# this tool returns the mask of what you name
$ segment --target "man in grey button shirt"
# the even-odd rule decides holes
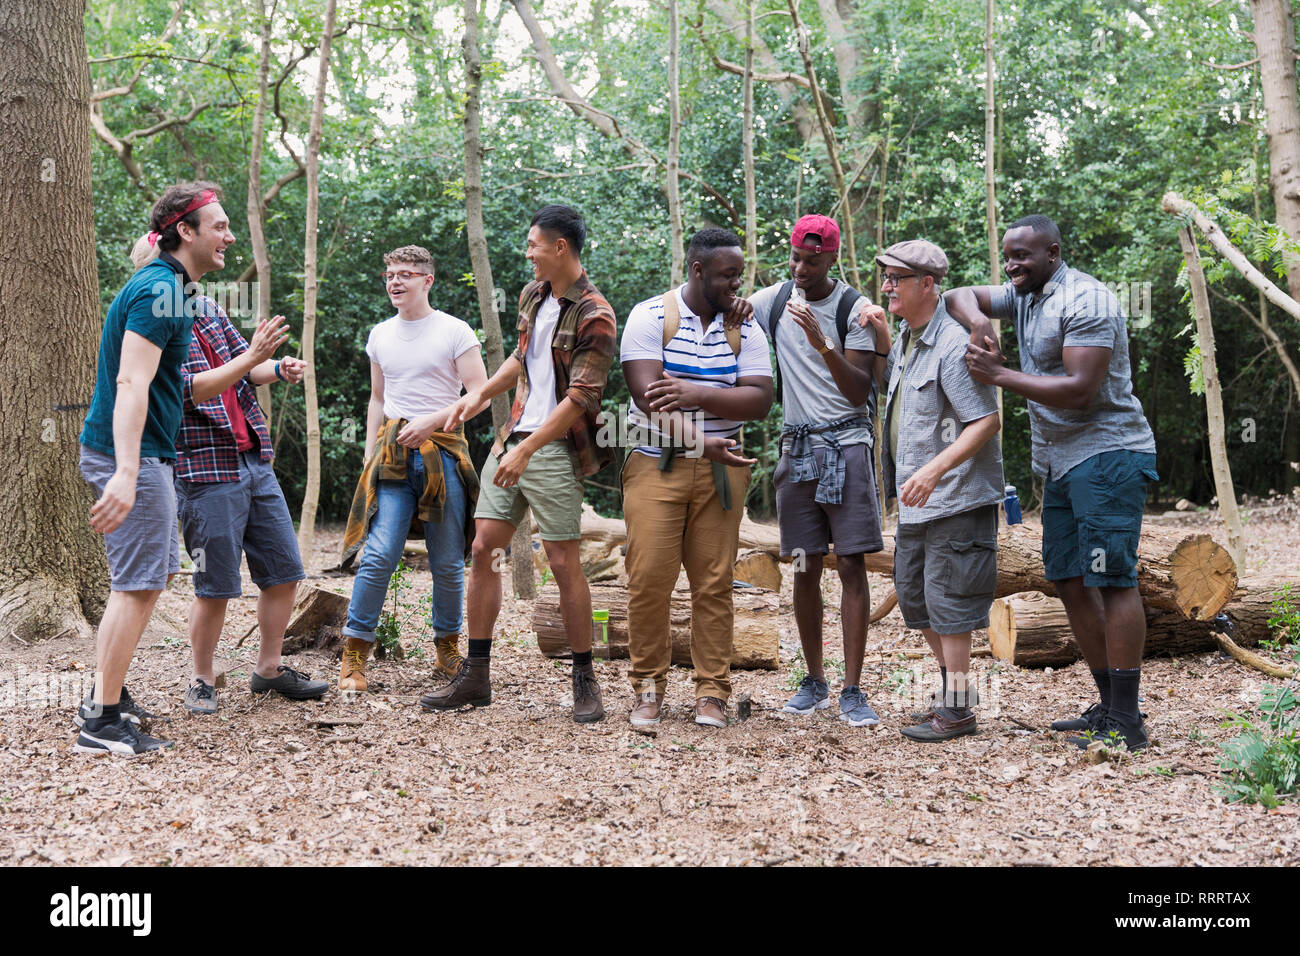
[[[1148,744],[1137,700],[1146,622],[1136,580],[1137,548],[1148,481],[1156,481],[1154,437],[1132,388],[1125,317],[1114,295],[1096,279],[1064,264],[1058,226],[1045,216],[1033,215],[1013,222],[1002,241],[1007,284],[950,290],[945,299],[953,315],[974,329],[966,358],[974,378],[1026,396],[1030,414],[1034,472],[1045,480],[1043,515],[1043,555],[1045,570],[1065,605],[1073,631],[1098,687],[1101,701],[1076,719],[1053,722],[1053,729],[1083,731],[1122,742],[1135,751]],[[1012,319],[1019,346],[1021,371],[1007,369],[986,315]],[[1086,747],[1090,736],[1071,738]]]
[[[878,256],[890,313],[904,318],[906,326],[888,359],[882,470],[887,496],[899,498],[899,522],[895,536],[894,579],[899,608],[908,627],[922,631],[939,664],[943,681],[941,699],[902,734],[916,741],[935,742],[976,732],[974,688],[968,685],[971,630],[986,627],[996,585],[998,512],[1003,486],[996,393],[992,387],[974,382],[965,361],[967,332],[946,312],[937,284],[948,271],[948,259],[939,247],[922,239],[895,243]]]

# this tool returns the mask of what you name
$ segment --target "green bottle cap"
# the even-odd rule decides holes
[[[607,622],[609,619],[609,610],[601,609],[603,610],[593,610],[592,615],[593,622]]]

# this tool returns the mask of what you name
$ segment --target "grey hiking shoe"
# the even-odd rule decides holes
[[[865,694],[856,686],[850,686],[842,689],[839,699],[840,714],[839,719],[854,727],[873,726],[879,723],[878,716],[868,703]]]
[[[282,664],[278,667],[277,676],[273,678],[265,678],[254,672],[250,679],[250,691],[255,694],[275,692],[288,699],[299,700],[318,699],[324,695],[329,688],[329,682],[318,680],[312,681],[308,675]]]
[[[183,706],[192,713],[203,715],[210,715],[216,713],[218,709],[217,699],[215,687],[196,677],[190,684],[183,699]]]
[[[829,691],[827,683],[816,679],[810,676],[805,676],[800,683],[796,693],[786,703],[783,708],[783,712],[801,715],[808,715],[817,710],[829,708]]]

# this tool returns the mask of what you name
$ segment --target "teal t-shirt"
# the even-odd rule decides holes
[[[110,305],[101,336],[95,390],[80,438],[82,445],[108,455],[115,455],[113,439],[113,416],[124,333],[129,330],[142,336],[163,350],[158,367],[149,388],[147,416],[141,440],[140,457],[177,458],[175,443],[182,417],[182,382],[180,370],[188,352],[193,321],[184,289],[187,279],[181,265],[173,259],[159,257],[140,269],[131,277]]]

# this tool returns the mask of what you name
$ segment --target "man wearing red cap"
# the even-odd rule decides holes
[[[875,392],[889,349],[889,333],[880,310],[874,310],[867,325],[849,319],[870,304],[867,298],[829,274],[838,257],[841,233],[835,220],[823,215],[804,215],[792,231],[789,266],[792,279],[760,290],[750,299],[757,320],[776,351],[784,421],[780,459],[774,475],[782,555],[795,557],[794,607],[807,673],[784,711],[806,716],[831,704],[823,665],[821,559],[835,542],[836,567],[842,583],[841,608],[846,680],[839,696],[840,719],[854,726],[873,726],[879,720],[859,686],[868,626],[869,595],[864,556],[883,548],[873,461]]]
[[[112,589],[98,630],[96,682],[90,707],[83,706],[75,751],[133,756],[172,745],[139,732],[141,712],[123,688],[124,676],[160,593],[179,566],[176,499],[172,471],[182,413],[182,367],[190,343],[193,314],[191,300],[201,276],[224,266],[224,251],[234,240],[216,185],[202,182],[171,185],[154,206],[150,224],[158,236],[159,256],[134,274],[110,305],[101,338],[94,394],[81,435],[80,469],[99,497],[91,510],[91,528],[104,534]]]

